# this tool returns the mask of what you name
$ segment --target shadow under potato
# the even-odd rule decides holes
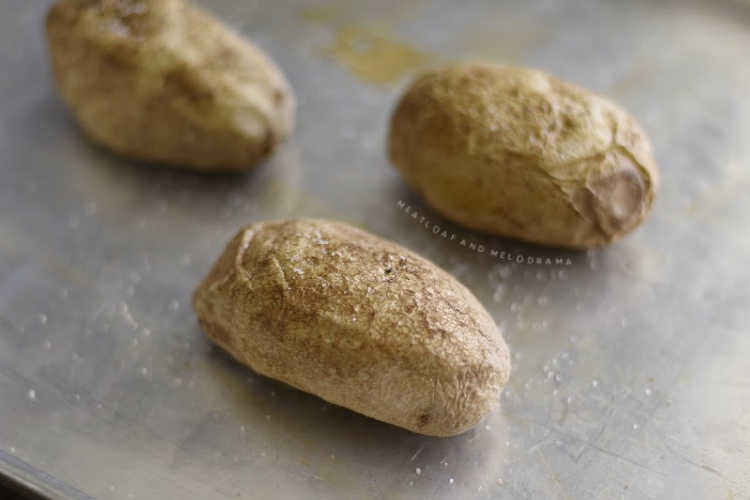
[[[281,145],[270,157],[240,173],[204,173],[185,167],[146,161],[120,155],[93,141],[84,132],[51,87],[50,93],[43,98],[28,105],[18,115],[10,135],[19,137],[11,141],[12,149],[6,152],[7,159],[20,168],[39,170],[34,176],[42,183],[55,183],[56,196],[68,198],[75,196],[82,198],[81,202],[93,201],[105,212],[109,206],[113,214],[119,212],[147,211],[152,205],[161,204],[177,207],[182,213],[218,219],[231,203],[251,201],[270,212],[282,212],[293,205],[301,172],[296,147],[291,141]],[[266,192],[272,183],[283,183],[288,189],[275,189],[271,198]],[[56,144],[55,149],[38,147],[39,142]],[[56,168],[60,164],[74,166],[68,169]],[[35,138],[32,143],[28,139],[29,134]]]
[[[298,204],[300,173],[294,150],[281,150],[277,156],[243,174],[207,174],[126,159],[115,155],[99,147],[89,146],[89,155],[94,161],[81,166],[81,180],[89,195],[102,207],[112,206],[112,214],[129,213],[138,213],[149,218],[170,220],[176,215],[183,226],[190,225],[190,221],[230,226],[236,229],[258,218],[273,218],[282,217]]]
[[[289,455],[296,453],[310,461],[326,459],[332,454],[341,461],[369,462],[373,460],[384,460],[391,464],[403,465],[409,462],[416,450],[421,449],[422,460],[439,460],[444,456],[459,452],[468,446],[475,448],[495,447],[490,442],[472,443],[477,431],[473,429],[461,435],[446,438],[421,435],[365,416],[328,402],[316,396],[296,389],[284,383],[261,375],[239,363],[217,346],[208,349],[206,363],[211,374],[208,378],[222,394],[222,401],[226,401],[234,423],[243,425],[249,439],[254,445],[267,446],[268,452]],[[283,453],[285,448],[290,448],[292,453]]]
[[[461,279],[462,269],[470,275],[472,271],[485,275],[495,265],[504,264],[533,271],[583,268],[587,265],[587,255],[585,251],[549,247],[504,237],[478,232],[451,221],[427,205],[420,196],[401,182],[396,182],[391,191],[390,207],[383,211],[384,215],[378,224],[384,228],[382,234],[428,258],[447,270]],[[389,234],[399,235],[397,239]]]

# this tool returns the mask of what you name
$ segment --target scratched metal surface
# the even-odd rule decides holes
[[[0,18],[0,361],[0,471],[51,496],[70,499],[261,498],[667,498],[750,499],[750,339],[747,314],[750,297],[750,140],[750,5],[740,2],[581,2],[469,3],[401,1],[316,4],[207,1],[207,6],[266,49],[281,64],[300,98],[295,136],[272,160],[248,176],[206,177],[119,159],[85,141],[53,93],[41,29],[46,2],[13,2]],[[473,431],[450,440],[422,437],[359,416],[250,373],[203,339],[189,304],[190,293],[228,238],[244,223],[304,214],[346,219],[425,254],[467,284],[501,324],[514,355],[514,370],[500,410]],[[634,113],[652,137],[664,182],[653,215],[642,228],[610,249],[584,254],[567,254],[479,236],[442,221],[406,191],[384,156],[384,135],[392,103],[418,65],[464,56],[490,57],[539,67],[614,97]],[[571,265],[508,264],[458,244],[463,239],[517,255],[571,259]],[[460,236],[454,242],[431,233],[435,223]],[[411,219],[397,201],[404,200],[429,221]]]

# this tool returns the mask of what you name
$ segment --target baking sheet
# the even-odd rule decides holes
[[[69,499],[260,498],[676,498],[750,499],[750,338],[748,334],[750,189],[750,6],[742,2],[491,2],[256,2],[201,2],[270,53],[286,72],[298,96],[298,124],[292,140],[267,163],[248,175],[208,177],[121,159],[85,141],[54,94],[43,44],[43,16],[49,2],[15,2],[0,17],[0,320],[0,471],[50,496]],[[230,236],[244,223],[299,215],[341,218],[401,243],[434,260],[471,288],[501,326],[514,355],[513,373],[499,411],[470,433],[450,439],[422,437],[360,416],[261,377],[236,364],[202,337],[189,304],[190,293]],[[568,253],[482,236],[444,221],[408,192],[386,161],[384,147],[388,115],[400,90],[420,67],[459,57],[483,57],[535,66],[615,98],[637,117],[652,138],[664,181],[653,213],[644,226],[610,249],[585,253]],[[437,225],[461,237],[449,242],[431,231]],[[488,250],[524,257],[525,263],[509,263]],[[407,204],[421,215],[416,221],[404,211]],[[485,252],[472,251],[468,243],[483,244]]]

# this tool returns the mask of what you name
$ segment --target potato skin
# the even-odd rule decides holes
[[[426,435],[445,436],[460,434],[475,425],[496,406],[511,369],[508,349],[493,320],[467,289],[437,266],[404,248],[343,223],[322,220],[302,219],[279,222],[263,222],[245,228],[232,240],[194,294],[193,304],[202,328],[209,338],[251,369],[368,416]]]
[[[634,229],[650,210],[658,183],[658,173],[647,137],[631,116],[609,100],[541,72],[524,68],[479,62],[457,64],[428,72],[417,78],[405,92],[392,115],[388,147],[390,160],[409,185],[424,197],[429,204],[445,216],[473,229],[548,245],[573,248],[588,248],[608,244]]]
[[[294,100],[289,85],[281,73],[263,53],[205,12],[182,0],[59,0],[47,13],[46,30],[52,66],[60,95],[84,131],[92,140],[126,156],[210,172],[246,170],[270,154],[293,128]]]

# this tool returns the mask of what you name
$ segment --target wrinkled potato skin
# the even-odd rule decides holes
[[[207,336],[252,370],[373,418],[423,434],[441,436],[460,434],[478,423],[498,404],[502,388],[508,380],[510,365],[508,349],[492,318],[465,287],[432,263],[402,247],[345,224],[331,221],[303,219],[281,222],[256,224],[243,229],[230,243],[196,291],[192,301],[201,326]]]
[[[289,85],[276,67],[263,53],[205,12],[182,0],[60,0],[48,12],[46,27],[51,61],[59,92],[85,133],[94,141],[126,156],[210,172],[246,170],[270,154],[292,129],[294,102]]]
[[[389,139],[389,157],[408,184],[424,197],[429,204],[448,218],[477,230],[553,246],[576,248],[596,247],[610,243],[634,229],[651,209],[658,182],[658,173],[647,137],[631,116],[609,100],[538,71],[523,68],[478,62],[453,65],[421,75],[406,91],[392,115]]]

